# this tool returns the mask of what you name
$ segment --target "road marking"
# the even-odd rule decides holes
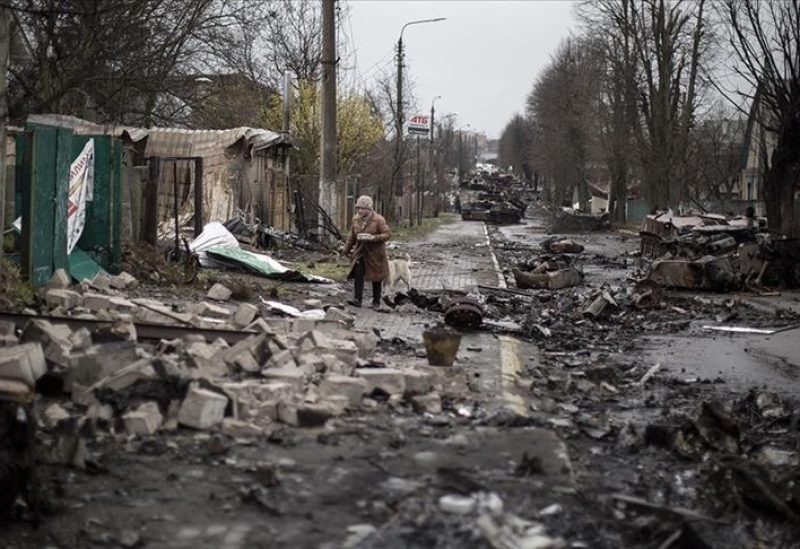
[[[519,354],[519,340],[508,336],[499,336],[500,350],[502,399],[504,402],[504,407],[512,411],[517,415],[524,416],[528,415],[526,403],[524,398],[511,390],[518,384],[522,370],[522,364]]]
[[[491,257],[498,280],[498,287],[506,289],[507,285],[498,261],[493,249],[490,238],[488,233],[488,229],[486,224],[484,221],[483,227],[487,245],[490,251]]]

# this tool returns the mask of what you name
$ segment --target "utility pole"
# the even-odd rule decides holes
[[[405,122],[403,108],[403,63],[404,59],[403,34],[407,26],[428,23],[434,23],[445,20],[447,18],[434,18],[408,22],[402,26],[397,45],[397,69],[396,96],[397,100],[396,109],[396,142],[395,165],[392,173],[387,204],[387,210],[384,214],[390,222],[395,220],[394,204],[396,195],[402,196],[403,191],[404,144],[403,139]]]
[[[394,221],[395,215],[395,195],[402,194],[403,180],[404,150],[403,146],[404,132],[404,126],[403,99],[402,93],[403,89],[403,44],[402,31],[405,29],[405,25],[402,30],[398,41],[397,54],[396,109],[396,141],[395,164],[392,175],[387,203],[388,207],[385,213],[390,222]]]
[[[416,174],[417,200],[417,224],[418,226],[421,220],[420,213],[422,210],[421,202],[422,204],[422,192],[420,192],[420,187],[422,183],[422,179],[420,176],[419,149],[419,135],[417,135],[417,169],[415,170]],[[414,211],[409,207],[409,225],[414,226]]]
[[[334,223],[340,224],[339,213],[339,201],[337,180],[337,144],[336,115],[336,60],[335,37],[335,0],[322,0],[322,22],[323,32],[322,57],[321,61],[322,69],[321,151],[319,193],[319,205]],[[320,231],[326,224],[325,216],[321,213],[319,217]],[[327,239],[327,235],[320,234],[320,239]]]
[[[8,69],[10,54],[10,9],[0,6],[0,259],[3,255],[3,248],[2,244],[4,239],[6,199],[6,159],[7,137],[8,107],[7,97],[8,79]]]
[[[439,201],[438,192],[438,186],[436,180],[436,174],[434,166],[435,154],[435,100],[442,97],[441,96],[437,96],[432,99],[430,122],[429,151],[429,168],[428,172],[432,180],[432,188],[436,202],[434,205],[434,210],[438,210],[435,204]],[[424,199],[425,189],[423,186],[422,198],[422,202],[423,216],[424,214]]]

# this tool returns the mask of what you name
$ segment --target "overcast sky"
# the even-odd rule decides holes
[[[573,13],[573,2],[558,0],[473,0],[425,1],[349,0],[350,20],[345,26],[351,47],[355,46],[358,71],[367,80],[373,79],[381,69],[394,73],[393,63],[395,47],[403,24],[415,20],[446,16],[446,21],[409,26],[403,35],[406,54],[406,65],[416,86],[415,91],[421,109],[429,112],[433,96],[442,95],[436,102],[437,115],[458,112],[458,126],[469,124],[471,130],[483,131],[491,138],[497,138],[512,115],[524,109],[524,103],[536,77],[558,45],[577,25]]]

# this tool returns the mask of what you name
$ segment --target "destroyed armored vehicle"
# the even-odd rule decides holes
[[[462,220],[481,221],[499,225],[520,223],[525,211],[509,202],[479,201],[466,203],[462,207]]]

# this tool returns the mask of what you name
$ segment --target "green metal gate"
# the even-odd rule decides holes
[[[68,272],[77,271],[87,275],[95,271],[93,260],[112,274],[120,271],[120,181],[121,143],[115,138],[105,135],[76,135],[69,129],[28,123],[24,135],[17,136],[17,189],[21,189],[22,236],[21,241],[21,266],[34,285],[44,285],[56,269],[63,268]],[[83,234],[69,258],[67,255],[67,201],[70,165],[79,154],[89,139],[94,139],[95,154],[93,200],[86,204],[86,219]],[[83,278],[78,272],[73,272],[76,277]]]

